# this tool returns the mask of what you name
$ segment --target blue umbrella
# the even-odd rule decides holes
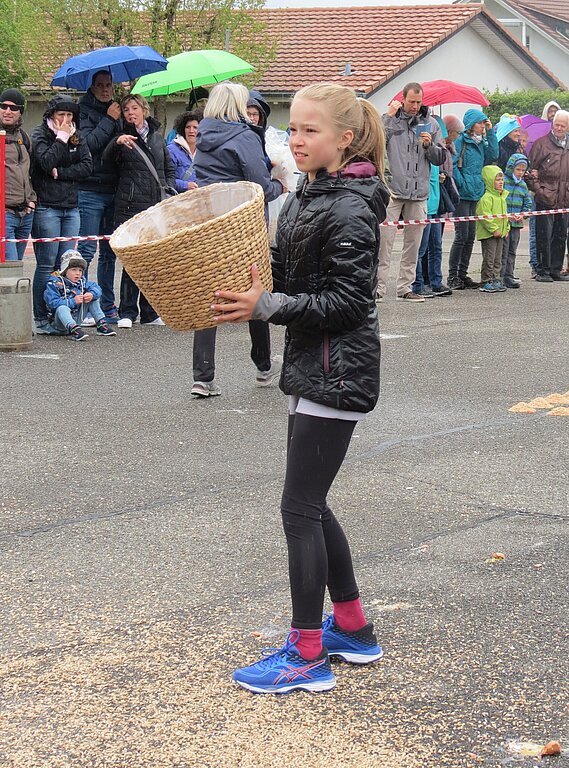
[[[167,69],[168,61],[150,46],[119,46],[99,49],[69,58],[59,69],[51,82],[51,86],[60,86],[85,92],[91,85],[93,75],[102,70],[109,71],[114,82],[119,83],[133,80],[143,75]]]

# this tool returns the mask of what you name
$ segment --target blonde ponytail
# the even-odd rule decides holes
[[[382,121],[378,112],[373,105],[363,98],[358,98],[353,90],[347,87],[332,83],[318,83],[305,87],[296,93],[295,98],[302,98],[319,102],[325,105],[330,115],[333,124],[339,134],[349,129],[353,132],[354,138],[350,145],[344,150],[341,167],[345,166],[353,160],[367,160],[374,165],[379,176],[383,177],[385,157],[385,139]]]

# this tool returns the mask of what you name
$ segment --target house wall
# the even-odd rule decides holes
[[[492,91],[497,89],[510,91],[526,89],[533,86],[515,67],[507,61],[488,43],[469,27],[466,27],[390,82],[371,97],[371,101],[381,113],[385,111],[390,101],[403,87],[407,82],[414,81],[422,82],[438,79],[448,79]],[[270,124],[277,126],[287,122],[288,116],[289,104],[271,104]],[[442,115],[452,113],[463,114],[472,104],[449,104],[435,109],[436,113]]]
[[[529,30],[530,40],[530,49],[534,55],[564,83],[567,88],[569,88],[569,47],[565,53],[559,48],[555,46],[542,35],[532,29]]]
[[[448,79],[482,89],[521,90],[531,86],[527,79],[471,28],[466,27],[382,88],[370,100],[383,113],[392,98],[410,81],[428,81],[438,79]],[[450,104],[442,106],[442,114],[455,113],[462,114],[470,105]]]
[[[567,50],[561,48],[545,36],[540,30],[533,28],[526,24],[525,29],[525,40],[523,39],[522,16],[518,12],[506,8],[495,0],[485,0],[485,7],[497,20],[520,19],[520,24],[503,24],[508,32],[519,40],[526,46],[526,42],[530,51],[569,88],[569,40]]]

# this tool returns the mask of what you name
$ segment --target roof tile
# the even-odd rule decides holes
[[[291,92],[317,80],[324,80],[343,83],[363,93],[369,93],[467,24],[482,11],[482,4],[462,5],[398,6],[382,6],[359,8],[289,8],[260,10],[254,14],[267,25],[267,36],[278,41],[277,58],[270,64],[258,86],[264,92]],[[351,66],[351,75],[343,74],[347,63]]]

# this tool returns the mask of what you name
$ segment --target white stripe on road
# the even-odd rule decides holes
[[[55,354],[19,354],[18,357],[27,358],[37,359],[56,360],[60,359],[59,355]]]
[[[380,339],[387,340],[404,338],[408,338],[408,335],[398,334],[380,333]]]

